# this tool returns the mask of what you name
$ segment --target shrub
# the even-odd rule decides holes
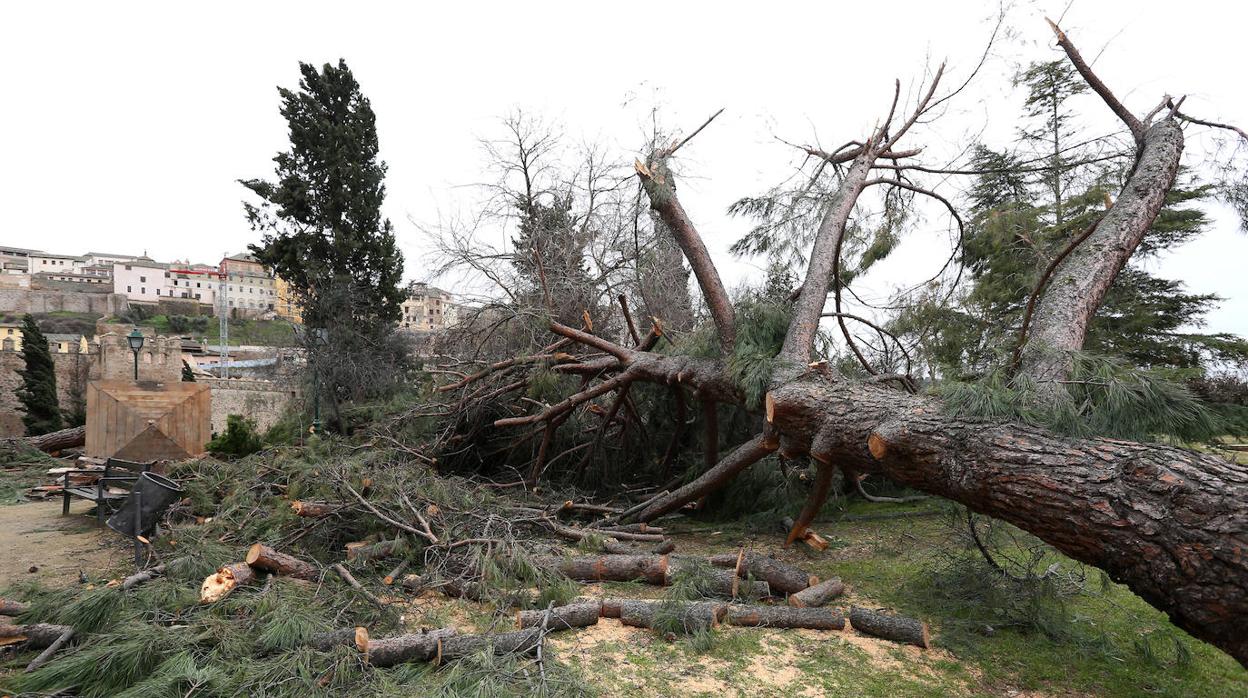
[[[241,458],[261,450],[263,445],[253,420],[249,420],[238,414],[232,414],[227,417],[227,426],[224,434],[216,435],[206,446],[207,450],[217,457],[224,457]]]

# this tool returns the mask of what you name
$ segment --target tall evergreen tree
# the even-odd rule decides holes
[[[22,420],[29,435],[41,435],[62,429],[62,417],[57,395],[55,368],[47,340],[32,315],[26,313],[23,317],[22,336],[22,354],[25,366],[18,371],[22,382],[17,391],[17,396],[24,412]]]

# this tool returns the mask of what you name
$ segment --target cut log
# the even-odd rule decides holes
[[[357,561],[364,562],[377,559],[383,559],[405,553],[410,549],[405,539],[399,538],[394,540],[382,541],[374,544],[366,543],[347,543],[346,548],[346,556],[348,561]]]
[[[410,563],[410,559],[404,559],[397,564],[383,579],[383,584],[387,586],[392,586],[395,582]]]
[[[282,576],[288,576],[309,581],[317,581],[321,576],[316,566],[285,553],[280,552],[260,543],[256,543],[249,550],[246,557],[247,564],[258,569]]]
[[[438,640],[435,660],[438,664],[459,659],[483,651],[491,651],[497,655],[514,654],[532,654],[536,652],[543,634],[539,628],[529,628],[522,630],[505,633],[477,635],[453,635]]]
[[[666,585],[669,580],[669,562],[667,556],[623,555],[604,555],[593,557],[549,558],[542,562],[543,566],[558,570],[571,579],[584,582],[609,581],[643,581],[658,585]]]
[[[353,646],[362,653],[368,653],[371,649],[369,634],[366,628],[362,627],[344,628],[314,635],[306,644],[319,651],[328,652],[339,646]]]
[[[711,594],[728,599],[743,598],[757,599],[771,596],[772,592],[768,583],[762,580],[748,580],[738,577],[733,570],[727,570],[714,567],[706,567],[702,561],[698,559],[697,563],[704,566],[703,570],[697,573],[699,581],[708,583],[701,591],[706,594]],[[674,563],[672,576],[679,572],[682,562],[678,560]]]
[[[745,554],[739,573],[744,578],[746,571],[756,579],[766,580],[772,592],[788,594],[796,593],[818,583],[818,578],[796,567],[764,555],[750,552]],[[709,557],[710,562],[717,567],[736,568],[738,561],[738,553],[726,553]]]
[[[297,516],[308,518],[320,518],[328,515],[334,512],[338,507],[329,503],[309,502],[296,500],[291,502],[291,507]]]
[[[367,647],[367,661],[375,667],[388,667],[411,661],[429,661],[437,658],[439,641],[458,634],[455,628],[442,628],[418,633],[374,640],[370,641]]]
[[[36,436],[24,437],[23,442],[37,449],[49,453],[85,445],[86,435],[85,426],[80,426]]]
[[[600,602],[600,616],[604,618],[620,618],[622,606],[628,599],[613,598],[613,599],[604,598]]]
[[[201,586],[200,603],[213,603],[221,600],[237,588],[250,583],[255,579],[256,573],[248,563],[235,563],[221,568],[206,578]]]
[[[799,532],[794,532],[794,540],[800,539],[808,546],[817,551],[823,551],[827,549],[830,544],[823,537],[813,530],[807,528]],[[786,517],[781,521],[786,531],[793,531],[797,523],[792,518]]]
[[[43,623],[16,625],[0,624],[0,644],[14,644],[18,642],[25,642],[24,648],[32,649],[43,649],[52,646],[62,635],[72,630],[72,626]]]
[[[29,604],[23,602],[0,598],[0,615],[7,616],[16,616],[26,612],[29,608]]]
[[[680,627],[685,634],[717,627],[723,618],[726,611],[725,605],[713,602],[683,602],[627,600],[619,604],[620,620],[623,625],[655,629],[656,622],[661,626],[665,625],[664,616],[672,624]]]
[[[850,622],[853,629],[865,634],[902,643],[911,644],[923,648],[930,648],[930,634],[927,624],[919,620],[854,606],[850,612]]]
[[[597,624],[601,611],[602,603],[595,601],[587,601],[551,608],[547,628],[548,632],[588,626]],[[527,610],[516,612],[517,628],[522,629],[532,627],[540,627],[546,612],[545,610]]]
[[[818,607],[839,596],[844,592],[845,586],[840,579],[835,577],[788,596],[789,605],[797,608]]]
[[[727,607],[726,622],[730,625],[750,627],[802,628],[825,630],[842,630],[846,624],[842,614],[836,610],[823,608],[796,608],[785,606],[748,606],[735,605]]]

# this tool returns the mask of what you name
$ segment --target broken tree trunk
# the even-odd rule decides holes
[[[439,642],[457,634],[456,628],[442,628],[423,632],[381,639],[371,640],[367,647],[367,660],[371,665],[379,667],[388,667],[407,662],[432,660],[438,656]]]
[[[788,599],[789,605],[797,608],[818,607],[839,596],[844,592],[845,587],[839,578],[833,578],[814,585],[806,589],[790,595]]]
[[[619,603],[619,618],[624,625],[654,629],[672,630],[679,629],[686,634],[717,627],[723,619],[727,607],[723,604],[712,602],[687,602],[627,600]]]
[[[307,562],[285,553],[280,552],[260,543],[256,543],[249,550],[245,559],[247,564],[258,569],[282,576],[287,576],[314,582],[320,578],[320,573],[317,567]]]
[[[64,625],[65,629],[58,638],[31,661],[24,670],[25,674],[36,670],[52,658],[55,654],[58,651],[75,636],[75,628]]]
[[[581,627],[587,627],[597,623],[601,613],[601,603],[596,601],[585,601],[551,608],[547,627],[547,631],[555,631]],[[516,617],[518,629],[533,627],[540,627],[546,612],[545,610],[526,610],[517,612]]]
[[[252,567],[246,563],[234,563],[218,569],[214,574],[208,576],[201,585],[200,596],[200,603],[213,603],[219,601],[238,588],[254,581],[256,574]]]
[[[127,577],[122,582],[120,587],[124,590],[128,590],[159,577],[163,575],[167,568],[167,563],[162,563],[146,570],[141,571]]]
[[[505,633],[476,635],[454,635],[438,640],[435,660],[438,664],[462,658],[488,649],[497,655],[514,654],[531,654],[536,652],[544,633],[538,628],[528,628],[523,630]]]
[[[747,572],[755,578],[766,581],[772,591],[778,593],[791,594],[805,589],[818,582],[818,578],[788,564],[767,556],[751,552],[744,555],[738,574],[744,578]],[[738,553],[726,553],[709,557],[710,562],[717,567],[737,568]]]
[[[785,606],[748,606],[734,605],[727,608],[726,623],[730,625],[752,627],[801,628],[825,630],[843,630],[846,621],[841,613],[833,609],[819,608],[797,608]]]
[[[318,651],[328,652],[339,646],[353,646],[363,653],[368,652],[370,648],[370,640],[368,630],[363,627],[350,627],[316,634],[311,637],[307,644]]]
[[[0,644],[15,644],[19,642],[25,642],[24,647],[31,649],[42,649],[50,647],[62,636],[66,633],[72,631],[72,626],[44,623],[21,625],[0,625]]]
[[[24,437],[23,442],[37,449],[49,453],[85,445],[86,433],[85,426],[80,426],[36,436]]]
[[[862,633],[902,643],[911,644],[923,648],[930,648],[930,634],[927,624],[919,620],[854,606],[850,612],[850,621],[852,628]]]
[[[817,551],[826,550],[829,544],[822,536],[809,527],[809,522],[795,522],[790,516],[782,519],[781,524],[788,533],[786,540],[786,546],[799,539],[809,547]],[[808,504],[822,497],[826,497],[826,490],[816,488],[811,494]],[[818,507],[811,507],[811,520],[817,512]],[[804,509],[803,517],[807,509]]]
[[[557,570],[573,580],[585,582],[610,581],[643,581],[657,585],[667,585],[669,578],[669,562],[667,556],[631,555],[604,555],[595,557],[549,558],[542,562],[544,566]]]

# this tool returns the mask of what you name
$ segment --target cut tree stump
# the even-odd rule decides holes
[[[844,616],[836,610],[823,608],[797,608],[786,606],[748,606],[734,605],[727,608],[726,623],[730,625],[750,627],[799,628],[826,630],[843,630],[845,625]]]
[[[818,583],[818,578],[796,567],[762,554],[747,552],[744,556],[738,573],[744,578],[746,571],[756,579],[765,580],[773,592],[787,594],[795,593]],[[737,568],[739,553],[726,553],[709,557],[710,562],[717,567],[730,568]]]
[[[339,646],[353,646],[362,653],[370,652],[370,638],[367,629],[363,627],[349,627],[317,634],[312,636],[307,644],[318,651],[327,652]]]
[[[213,574],[207,577],[201,585],[200,598],[200,603],[214,603],[224,598],[238,587],[251,583],[255,579],[256,573],[248,563],[235,563],[221,568]]]
[[[669,562],[667,556],[627,555],[603,555],[594,557],[548,558],[543,562],[544,566],[558,570],[571,579],[584,582],[611,581],[643,581],[658,585],[667,585],[669,578]]]
[[[297,516],[308,518],[320,518],[329,515],[335,511],[337,507],[328,503],[310,502],[296,500],[291,502],[291,507]]]
[[[29,608],[28,604],[23,602],[0,598],[0,615],[7,616],[16,616],[26,612]]]
[[[912,644],[922,648],[930,648],[930,635],[928,625],[920,620],[855,606],[850,610],[850,622],[853,628],[865,634],[902,643]]]
[[[316,581],[321,577],[318,568],[312,564],[285,553],[280,552],[260,543],[256,543],[249,550],[246,557],[246,563],[255,568],[281,576],[287,576],[310,581]]]
[[[24,642],[26,648],[35,649],[44,649],[53,645],[63,635],[72,630],[72,626],[43,623],[16,625],[0,624],[0,645],[6,645]]]
[[[439,664],[465,657],[487,649],[498,655],[513,654],[535,654],[544,633],[538,628],[528,628],[523,630],[505,633],[476,635],[454,635],[439,639],[437,643],[437,650],[434,659]]]
[[[788,605],[799,608],[821,606],[844,593],[845,586],[838,577],[830,579],[788,596]]]
[[[581,627],[586,627],[597,624],[601,611],[602,603],[595,601],[585,601],[551,608],[547,627],[547,631],[555,631]],[[526,610],[516,612],[517,628],[522,629],[532,627],[540,627],[546,612],[545,610]]]
[[[661,621],[664,615],[670,615],[672,620],[680,625],[685,633],[717,627],[723,618],[726,608],[724,604],[712,602],[684,602],[625,600],[619,604],[619,617],[623,625],[655,629],[656,620]]]

